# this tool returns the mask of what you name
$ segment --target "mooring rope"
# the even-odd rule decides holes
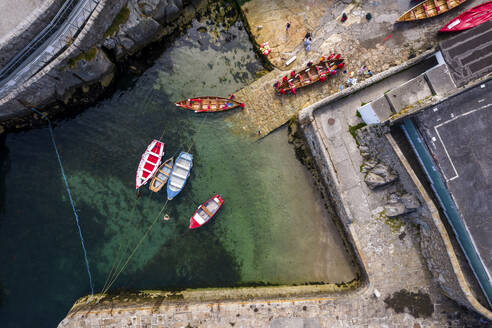
[[[165,204],[164,205],[159,212],[153,221],[149,226],[134,248],[124,264],[118,272],[107,286],[105,290],[104,288],[101,293],[104,294],[107,292],[127,266],[129,262],[143,241],[151,230],[162,214],[167,205],[169,200],[166,200]]]
[[[46,119],[48,123],[51,140],[57,156],[61,172],[66,188],[74,215],[79,234],[83,251],[86,268],[88,273],[90,286],[91,290],[91,295],[95,294],[94,293],[92,277],[86,249],[84,240],[80,224],[79,219],[73,200],[67,178],[66,177],[63,165],[62,164],[61,157],[57,148],[52,127],[51,122],[48,117],[44,115],[34,108],[29,108],[34,112],[38,114],[43,118]]]
[[[119,260],[117,265],[112,267],[108,276],[112,276],[108,279],[108,277],[104,286],[101,292],[103,295],[107,292],[116,281],[120,275],[126,268],[129,262],[145,238],[151,230],[162,214],[167,205],[169,200],[166,200],[164,205],[159,212],[153,221],[149,226],[132,251],[123,265],[119,270],[117,269],[121,263],[121,259]],[[207,117],[206,114],[200,123],[196,134],[198,134],[202,128],[203,124],[206,120]],[[194,144],[194,139],[189,146],[186,152],[189,152]],[[165,130],[163,130],[161,137],[162,140]],[[177,152],[172,156],[174,157]]]

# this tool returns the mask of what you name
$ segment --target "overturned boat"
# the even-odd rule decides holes
[[[434,17],[441,14],[446,12],[458,6],[467,0],[427,0],[418,4],[401,15],[396,22],[414,21],[429,18]]]

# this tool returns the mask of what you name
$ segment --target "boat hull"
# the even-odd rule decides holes
[[[138,189],[149,181],[156,172],[161,162],[162,157],[164,153],[164,143],[157,140],[153,140],[149,145],[144,153],[141,158],[139,165],[137,169],[136,180],[136,189]]]
[[[167,186],[167,192],[168,200],[172,200],[174,198],[180,193],[184,186],[190,174],[191,169],[193,165],[193,156],[186,152],[181,152],[175,162],[168,181]]]
[[[173,166],[174,160],[173,156],[172,158],[167,159],[159,168],[153,177],[149,186],[149,189],[154,192],[157,192],[161,190],[168,180],[169,177]]]
[[[467,1],[468,0],[427,0],[418,4],[401,15],[396,22],[413,21],[434,17],[444,13],[458,6]]]
[[[198,97],[179,101],[175,103],[176,106],[196,112],[217,112],[234,109],[239,107],[243,109],[244,104],[232,99],[225,98],[219,97]]]
[[[224,201],[220,195],[216,194],[208,200],[198,207],[193,216],[191,217],[190,222],[189,229],[194,229],[198,228],[202,226],[211,220],[217,213],[223,204]]]
[[[440,32],[454,32],[468,29],[477,26],[486,22],[492,19],[492,0],[482,4],[474,7],[464,12],[451,20],[440,29]]]
[[[297,89],[311,85],[321,80],[322,81],[331,75],[334,75],[339,67],[342,67],[344,59],[340,58],[340,54],[335,57],[333,53],[328,59],[319,62],[298,72],[295,73],[295,75],[289,78],[285,77],[279,84],[275,86],[275,90],[280,94],[284,94],[287,92],[291,92],[292,88]],[[330,58],[332,56],[334,58]]]

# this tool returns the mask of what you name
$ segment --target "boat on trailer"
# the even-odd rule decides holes
[[[211,97],[207,96],[203,97],[192,98],[176,102],[175,104],[176,106],[195,111],[196,112],[216,112],[228,110],[240,107],[240,108],[244,108],[244,103],[241,103],[233,99],[218,97]]]
[[[333,54],[319,62],[298,72],[294,76],[284,78],[282,81],[275,85],[275,90],[281,94],[283,94],[288,91],[292,92],[292,88],[297,89],[313,84],[321,80],[323,82],[328,76],[336,74],[337,69],[343,68],[343,59],[340,54]]]
[[[149,145],[144,153],[141,158],[139,165],[137,169],[136,178],[136,189],[138,189],[149,181],[156,172],[161,162],[162,157],[164,153],[164,143],[160,141],[154,139]]]
[[[191,169],[193,164],[193,156],[186,152],[181,152],[177,158],[175,162],[169,178],[167,186],[167,190],[168,200],[172,200],[176,195],[180,193],[184,186],[190,174]]]
[[[191,216],[190,222],[189,229],[194,229],[200,227],[210,220],[218,211],[223,204],[224,201],[220,195],[216,194],[211,198],[207,201],[198,207],[198,208],[192,217]]]
[[[159,168],[155,175],[153,177],[149,186],[149,189],[154,192],[159,192],[166,183],[168,179],[173,166],[174,160],[173,156],[172,158],[167,159]]]
[[[451,32],[465,30],[477,26],[490,20],[492,20],[492,1],[488,1],[472,8],[462,13],[448,22],[444,27],[440,29],[440,32]]]
[[[437,16],[450,10],[467,1],[465,0],[427,0],[418,4],[401,15],[396,22],[413,21],[424,19]]]

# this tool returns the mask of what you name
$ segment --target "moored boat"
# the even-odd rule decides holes
[[[156,172],[161,162],[162,157],[164,153],[164,143],[157,140],[153,140],[149,145],[144,153],[141,157],[139,165],[137,169],[136,180],[136,189],[138,189],[143,185],[147,183]]]
[[[202,97],[192,98],[176,102],[175,104],[176,106],[195,111],[196,112],[216,112],[228,110],[233,109],[239,107],[244,108],[244,103],[241,103],[233,99],[224,98],[220,97],[210,97]]]
[[[465,30],[476,26],[486,22],[492,19],[492,1],[488,1],[472,8],[462,13],[456,17],[452,19],[440,29],[440,32],[451,32]]]
[[[166,183],[168,179],[173,166],[174,160],[173,156],[172,158],[167,159],[159,168],[155,175],[153,177],[149,186],[149,189],[154,192],[159,192]]]
[[[465,0],[427,0],[418,4],[401,15],[396,22],[412,21],[424,19],[437,16],[450,10],[467,1]]]
[[[211,198],[200,206],[198,208],[192,217],[191,216],[190,222],[189,229],[194,229],[200,227],[210,220],[218,211],[222,205],[224,201],[220,195],[216,194]]]
[[[183,188],[190,174],[191,169],[193,164],[193,156],[186,152],[181,152],[175,162],[168,181],[167,187],[167,191],[168,199],[171,200],[179,194]]]
[[[324,82],[328,76],[336,74],[337,70],[343,68],[344,64],[340,54],[333,54],[325,58],[324,56],[317,64],[314,64],[300,71],[296,72],[295,71],[291,72],[290,77],[286,76],[280,81],[275,84],[275,90],[281,94],[288,92],[295,94],[297,89],[313,84],[319,81]]]

